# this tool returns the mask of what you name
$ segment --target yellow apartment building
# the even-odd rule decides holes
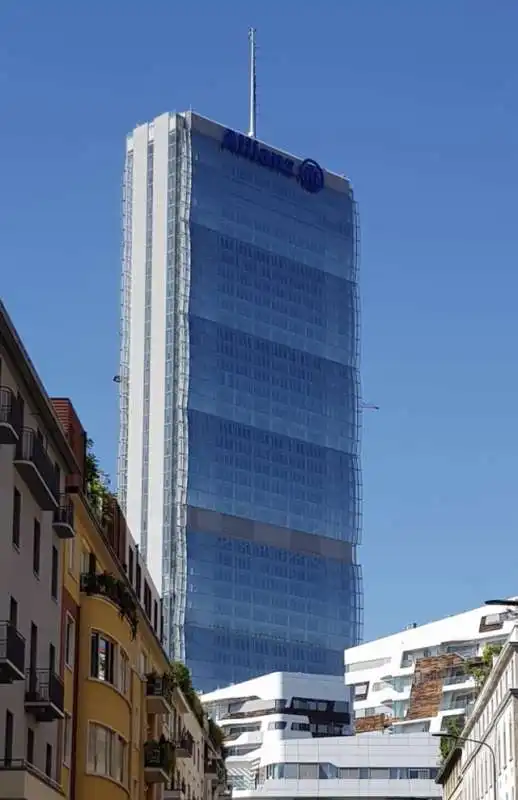
[[[228,794],[219,744],[194,693],[185,682],[185,669],[170,663],[161,645],[162,619],[160,599],[114,497],[107,492],[92,453],[86,453],[86,436],[69,400],[52,401],[83,473],[69,478],[69,491],[74,503],[70,524],[76,535],[68,540],[63,561],[62,622],[62,666],[64,677],[63,761],[61,783],[65,794],[72,800],[208,800]]]

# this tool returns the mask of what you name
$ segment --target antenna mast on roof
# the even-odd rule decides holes
[[[250,59],[249,69],[250,85],[250,95],[249,100],[250,106],[249,111],[250,115],[249,120],[249,132],[248,134],[250,138],[256,138],[256,124],[257,108],[256,85],[256,43],[255,39],[256,29],[251,27],[248,32],[249,43],[250,47],[249,57]]]

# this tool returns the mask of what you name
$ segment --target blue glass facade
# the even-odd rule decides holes
[[[189,344],[187,524],[186,528],[187,566],[184,630],[185,654],[196,687],[204,691],[274,670],[342,674],[344,649],[359,642],[361,621],[361,583],[354,553],[360,530],[358,319],[354,202],[350,194],[327,187],[318,195],[307,194],[296,182],[220,149],[217,139],[191,131]]]

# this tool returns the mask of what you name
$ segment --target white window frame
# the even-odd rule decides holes
[[[63,764],[69,768],[71,767],[72,743],[72,714],[65,712],[63,728]]]
[[[75,662],[76,636],[76,621],[72,615],[68,612],[66,613],[65,628],[65,651],[64,656],[65,666],[69,669],[73,669]],[[69,626],[72,633],[71,639],[69,639]]]
[[[87,773],[111,778],[121,785],[126,786],[128,779],[128,743],[118,732],[100,723],[90,720],[88,724],[87,749]],[[117,754],[119,755],[117,764]],[[122,781],[120,776],[122,771]]]

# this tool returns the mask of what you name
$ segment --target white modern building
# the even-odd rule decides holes
[[[486,644],[502,643],[506,640],[516,621],[516,614],[505,607],[490,607],[486,606],[420,626],[412,625],[398,633],[345,650],[345,681],[352,690],[357,733],[390,726],[393,733],[436,732],[447,729],[449,717],[458,717],[462,724],[476,697],[474,680],[466,673],[465,661],[480,656]]]
[[[273,673],[202,696],[203,705],[225,732],[226,767],[234,798],[246,800],[258,798],[364,798],[422,798],[426,800],[441,796],[436,782],[438,743],[429,735],[393,736],[389,733],[377,733],[354,736],[350,716],[349,692],[340,678],[292,673]]]
[[[443,786],[445,800],[454,800],[459,797],[465,800],[515,800],[516,794],[518,751],[517,744],[518,716],[518,627],[514,627],[477,698],[475,705],[459,737],[458,746],[451,751],[437,779],[439,784]]]

